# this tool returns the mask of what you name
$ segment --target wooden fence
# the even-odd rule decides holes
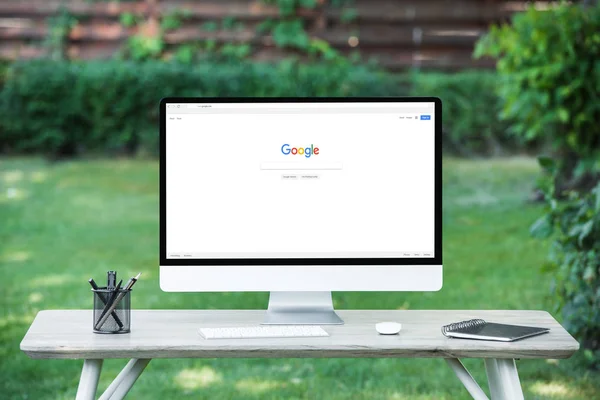
[[[250,57],[256,60],[277,60],[292,52],[276,47],[270,35],[257,33],[257,25],[268,18],[278,18],[280,10],[259,0],[229,0],[185,1],[181,0],[109,1],[100,2],[91,0],[0,0],[0,58],[9,59],[42,57],[48,53],[47,39],[50,27],[49,18],[57,15],[61,7],[77,20],[67,35],[65,50],[68,57],[78,59],[109,58],[122,48],[128,37],[137,32],[140,27],[124,27],[120,20],[122,13],[132,13],[147,21],[158,20],[161,16],[179,10],[186,10],[187,16],[180,27],[165,34],[164,39],[167,49],[192,41],[211,39],[222,42],[250,43],[252,51]],[[494,66],[491,60],[473,60],[471,56],[475,42],[488,28],[490,24],[505,21],[515,12],[523,10],[527,4],[522,1],[485,0],[355,0],[349,3],[356,16],[349,21],[343,7],[331,5],[331,1],[321,0],[317,9],[299,11],[310,37],[324,39],[344,54],[358,50],[365,59],[374,58],[382,65],[392,70],[414,67],[452,69]],[[201,28],[206,21],[221,21],[227,18],[240,22],[241,29],[231,30],[219,29],[210,32]],[[535,2],[539,6],[547,6],[548,2]]]

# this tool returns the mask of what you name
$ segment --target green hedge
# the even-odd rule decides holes
[[[0,121],[2,136],[0,145],[5,151],[18,152],[42,151],[52,154],[74,154],[93,151],[130,153],[141,149],[154,153],[157,148],[157,125],[158,103],[161,98],[171,96],[210,96],[233,97],[262,96],[382,96],[402,95],[399,84],[391,78],[363,67],[307,65],[284,63],[273,65],[240,63],[223,65],[205,64],[194,67],[171,63],[158,62],[136,63],[114,61],[77,63],[40,61],[15,64],[8,72],[5,84],[0,94],[0,114],[14,116]]]
[[[534,237],[545,239],[552,238],[548,260],[543,266],[543,270],[551,274],[554,280],[551,287],[556,312],[561,312],[563,325],[581,344],[585,358],[590,367],[600,369],[600,182],[588,192],[562,191],[557,185],[556,175],[560,172],[558,162],[548,157],[539,157],[540,165],[547,175],[540,185],[545,195],[546,205],[545,214],[536,221],[529,230]]]
[[[0,151],[7,153],[39,152],[54,156],[89,153],[130,154],[141,152],[155,154],[158,148],[158,103],[161,98],[171,96],[267,97],[272,96],[394,96],[413,95],[442,97],[444,107],[444,150],[461,155],[496,153],[498,149],[513,149],[519,146],[506,132],[507,122],[497,122],[499,103],[494,93],[495,77],[493,72],[469,72],[454,74],[428,73],[392,75],[366,67],[347,64],[337,65],[305,65],[289,62],[274,65],[249,63],[227,64],[204,63],[196,66],[162,62],[139,63],[116,61],[70,62],[33,61],[17,63],[11,66],[5,74],[0,96],[0,114],[12,117],[0,119]]]
[[[411,76],[412,88],[412,95],[426,95],[439,97],[443,100],[444,150],[449,153],[465,156],[482,155],[498,155],[513,152],[524,149],[523,142],[514,135],[508,133],[511,123],[507,120],[501,120],[498,116],[501,110],[502,105],[499,98],[496,94],[497,77],[495,73],[488,71],[466,71],[454,74],[442,73],[419,73]]]

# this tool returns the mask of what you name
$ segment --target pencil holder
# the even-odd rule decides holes
[[[104,288],[92,289],[94,298],[93,321],[93,332],[98,333],[113,334],[126,333],[130,333],[131,307],[131,290],[126,290],[122,289],[117,291]]]

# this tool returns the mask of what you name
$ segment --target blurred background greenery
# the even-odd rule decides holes
[[[0,3],[0,56],[6,58],[0,67],[0,269],[3,284],[0,313],[0,390],[4,399],[73,398],[81,364],[75,361],[31,361],[19,351],[19,343],[38,310],[92,307],[86,280],[113,268],[127,275],[143,271],[143,280],[136,287],[135,308],[265,308],[268,295],[243,293],[198,294],[162,293],[158,286],[158,99],[168,96],[439,96],[443,102],[444,289],[435,293],[335,293],[334,301],[337,308],[444,309],[548,309],[582,343],[582,349],[569,361],[520,361],[521,380],[527,398],[569,399],[600,398],[600,174],[600,7],[594,2],[566,3],[482,2],[471,0],[458,6],[434,1],[412,2],[331,0],[179,1],[58,1],[50,3],[29,0]],[[155,360],[129,395],[133,398],[248,398],[421,399],[467,398],[465,391],[440,360]],[[106,364],[100,386],[106,386],[122,365],[114,360]],[[482,365],[466,360],[477,380],[485,381]]]

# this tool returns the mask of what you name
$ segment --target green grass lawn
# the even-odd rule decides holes
[[[86,279],[93,276],[98,280],[110,269],[118,270],[122,278],[142,271],[142,280],[135,286],[134,308],[236,308],[266,308],[267,293],[179,294],[161,292],[158,283],[158,165],[155,161],[125,160],[76,161],[49,165],[40,159],[7,159],[0,162],[0,276],[2,285],[0,303],[0,399],[74,399],[82,362],[67,360],[30,360],[19,351],[19,343],[37,312],[43,309],[91,308],[92,299]],[[550,277],[540,272],[548,244],[529,238],[528,227],[541,212],[540,206],[525,203],[538,171],[534,160],[518,158],[492,161],[444,160],[444,288],[436,293],[335,293],[334,300],[337,308],[374,309],[551,309]],[[129,395],[135,399],[237,398],[242,399],[453,399],[470,398],[443,360],[343,359],[209,360],[153,360]],[[521,360],[518,364],[526,399],[581,399],[600,398],[600,378],[578,366],[578,356],[570,360],[550,361]],[[104,389],[124,364],[125,360],[112,360],[105,363],[99,390]],[[485,385],[484,365],[476,360],[466,360],[466,364],[480,384]]]

